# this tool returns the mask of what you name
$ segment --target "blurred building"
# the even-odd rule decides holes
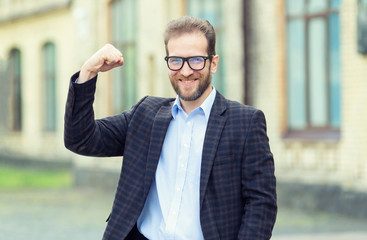
[[[117,176],[121,165],[121,158],[97,159],[77,156],[64,149],[63,142],[63,115],[70,76],[80,68],[84,61],[107,42],[113,43],[124,53],[125,64],[122,68],[100,74],[96,93],[95,108],[97,118],[119,113],[129,108],[144,95],[175,96],[168,79],[167,69],[164,60],[163,31],[168,20],[184,15],[193,15],[206,18],[215,26],[217,34],[217,52],[220,57],[220,69],[214,77],[214,86],[228,98],[252,105],[263,110],[267,118],[270,143],[275,159],[278,182],[333,186],[337,186],[344,190],[367,192],[367,158],[363,151],[367,146],[367,93],[367,9],[365,0],[275,0],[271,1],[171,0],[34,0],[0,0],[0,67],[1,85],[0,150],[15,155],[23,155],[34,159],[53,160],[72,160],[76,166],[77,180],[81,183],[98,179],[103,172]]]
[[[247,82],[249,103],[263,109],[267,117],[270,142],[275,157],[277,177],[280,183],[289,183],[279,186],[284,200],[291,204],[290,200],[299,194],[305,203],[298,204],[330,209],[367,217],[366,196],[354,193],[367,193],[367,158],[363,152],[367,147],[367,96],[364,92],[367,88],[367,57],[366,53],[367,39],[367,0],[277,0],[275,1],[246,1],[248,18],[245,42],[245,81]],[[319,194],[311,201],[310,194]],[[281,187],[286,186],[290,191]],[[284,193],[288,193],[286,198]]]
[[[72,66],[78,63],[73,55],[75,51],[74,20],[71,16],[71,1],[60,0],[54,1],[13,1],[1,0],[0,5],[0,37],[1,105],[0,150],[2,155],[6,153],[10,154],[38,159],[61,159],[66,157],[65,152],[62,146],[62,119],[65,96],[65,89],[69,83],[61,80],[67,78]]]
[[[216,28],[218,35],[218,46],[217,51],[221,56],[222,65],[214,78],[216,88],[224,94],[229,93],[232,98],[242,102],[244,93],[243,43],[241,26],[242,22],[242,11],[239,0],[226,4],[220,1],[139,0],[101,0],[97,1],[77,0],[37,0],[33,1],[21,0],[0,0],[0,57],[1,87],[0,155],[7,157],[26,158],[30,160],[59,161],[73,161],[79,173],[102,169],[118,172],[121,165],[121,158],[104,160],[77,156],[64,148],[63,139],[63,117],[70,76],[79,70],[83,62],[106,43],[112,43],[123,52],[125,61],[123,68],[100,74],[96,96],[95,109],[97,118],[119,113],[129,108],[144,95],[175,96],[170,84],[164,56],[163,32],[168,21],[186,14],[196,15],[208,18]],[[223,45],[225,38],[229,44]]]

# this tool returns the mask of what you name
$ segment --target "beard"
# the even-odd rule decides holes
[[[193,94],[185,96],[182,92],[178,83],[177,82],[179,81],[174,78],[175,77],[170,77],[171,84],[173,88],[179,97],[181,99],[185,101],[194,101],[201,97],[202,95],[209,86],[210,86],[212,77],[210,73],[210,67],[208,72],[207,70],[207,73],[203,75],[198,78],[199,84],[199,85]]]

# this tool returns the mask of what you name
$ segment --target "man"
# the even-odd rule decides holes
[[[178,96],[174,99],[146,97],[141,100],[130,110],[118,115],[94,121],[93,105],[97,74],[123,65],[123,58],[121,53],[111,45],[106,45],[85,62],[80,71],[72,77],[66,108],[65,121],[65,144],[67,148],[79,154],[94,156],[124,156],[123,165],[110,218],[103,239],[248,239],[270,239],[277,212],[274,167],[273,158],[269,148],[265,118],[261,111],[226,99],[215,90],[211,83],[212,75],[216,72],[219,59],[215,52],[215,31],[208,21],[192,17],[183,17],[169,22],[165,33],[166,59],[171,83]]]

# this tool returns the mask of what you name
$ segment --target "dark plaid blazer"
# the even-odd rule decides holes
[[[238,239],[255,240],[270,239],[277,212],[276,197],[276,184],[273,157],[269,147],[264,114],[259,110],[226,99],[218,92],[211,111],[204,142],[200,182],[200,217],[203,234],[206,240],[215,240],[222,239],[227,240]],[[72,77],[66,106],[64,139],[66,147],[75,153],[91,156],[124,156],[123,164],[112,210],[104,235],[103,239],[114,240],[125,239],[133,228],[142,210],[149,190],[153,181],[166,131],[172,118],[171,109],[174,99],[151,97],[146,97],[141,100],[130,110],[118,115],[98,120],[94,119],[93,105],[96,82],[96,78],[80,85],[74,83],[77,74]]]

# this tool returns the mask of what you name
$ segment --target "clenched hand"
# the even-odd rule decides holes
[[[116,67],[123,65],[124,60],[121,52],[112,45],[110,44],[106,44],[86,61],[83,65],[80,72],[79,76],[78,83],[83,83],[95,77],[99,72],[103,72],[108,71]]]

